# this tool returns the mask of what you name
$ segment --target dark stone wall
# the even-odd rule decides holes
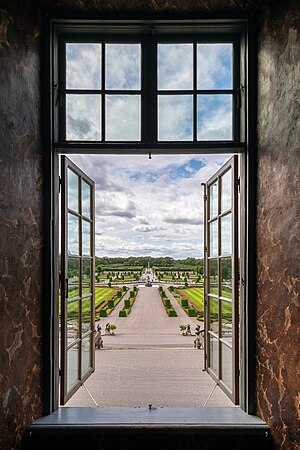
[[[258,190],[257,215],[257,414],[270,425],[277,448],[283,450],[295,450],[300,448],[299,420],[300,416],[300,322],[299,299],[300,273],[300,90],[300,5],[298,0],[274,3],[263,10],[259,26],[258,77]]]
[[[264,2],[257,0],[113,0],[101,2],[97,0],[0,0],[0,7],[0,150],[1,172],[0,195],[0,323],[1,336],[0,357],[0,449],[17,449],[25,429],[36,418],[42,415],[42,339],[41,313],[43,304],[42,289],[43,212],[42,189],[43,174],[42,170],[43,150],[41,128],[41,88],[40,79],[42,15],[45,11],[106,12],[121,14],[126,12],[139,13],[186,13],[245,12],[255,10]],[[300,70],[299,61],[299,8],[297,0],[273,3],[262,10],[259,32],[258,186],[257,237],[258,254],[257,363],[257,412],[269,423],[278,449],[287,450],[297,449],[297,431],[299,427],[299,412],[300,396],[296,389],[297,369],[299,362],[299,315],[297,291],[299,287],[299,178],[299,85]]]
[[[8,2],[10,8],[0,7],[0,168],[0,329],[1,339],[0,364],[0,449],[14,449],[19,443],[26,426],[42,413],[41,396],[41,347],[42,267],[42,247],[43,243],[42,228],[42,169],[40,83],[40,27],[37,15],[26,9],[26,5],[19,11],[18,5]]]

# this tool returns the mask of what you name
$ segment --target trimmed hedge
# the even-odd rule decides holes
[[[118,304],[129,289],[128,287],[124,286],[123,288],[118,290],[116,294],[107,302],[106,308],[100,309],[98,315],[99,313],[99,317],[107,317],[113,310]]]
[[[170,299],[167,296],[161,285],[158,289],[158,291],[162,300],[164,306],[167,314],[168,314],[169,317],[177,317],[177,314],[171,303]]]
[[[196,317],[199,315],[199,311],[197,311],[194,307],[190,306],[190,305],[187,299],[183,298],[173,286],[171,286],[170,285],[169,290],[172,294],[179,304],[183,309],[189,317]]]
[[[132,307],[134,303],[138,292],[138,289],[135,285],[133,289],[130,293],[130,297],[129,298],[124,300],[124,306],[119,312],[119,317],[126,317],[130,314],[131,310]]]

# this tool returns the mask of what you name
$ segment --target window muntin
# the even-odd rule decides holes
[[[238,390],[239,382],[238,366],[239,350],[239,326],[238,321],[239,317],[238,280],[238,231],[237,227],[238,213],[238,196],[237,192],[238,186],[238,158],[234,156],[206,183],[206,219],[205,226],[207,230],[206,239],[207,250],[205,256],[205,263],[206,283],[205,296],[207,303],[206,316],[207,370],[220,385],[234,403],[238,403],[239,394]]]
[[[62,190],[61,199],[62,203],[61,226],[61,278],[60,301],[61,327],[61,404],[65,404],[66,402],[94,370],[94,349],[93,340],[95,300],[94,277],[95,270],[94,239],[95,216],[94,197],[94,183],[68,159],[63,155],[61,165],[62,171],[61,182]]]
[[[60,116],[60,141],[65,143],[96,144],[133,143],[138,147],[142,145],[159,145],[204,143],[239,143],[240,115],[238,100],[239,78],[239,61],[237,36],[230,37],[225,35],[215,42],[210,38],[193,35],[183,35],[176,38],[157,35],[151,37],[141,34],[121,35],[100,34],[96,37],[79,39],[64,38],[62,47],[65,68],[61,74],[62,81]]]

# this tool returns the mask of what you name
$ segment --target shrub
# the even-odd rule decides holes
[[[173,308],[169,308],[168,310],[167,308],[167,313],[169,317],[177,317],[177,313],[176,312]]]
[[[197,309],[192,308],[188,308],[187,311],[189,317],[197,317],[198,313],[196,310]]]
[[[180,303],[182,307],[188,307],[188,300],[186,299],[180,298]]]
[[[99,317],[107,317],[107,310],[105,309],[100,309],[99,315],[101,316]]]
[[[127,313],[125,309],[123,309],[119,311],[119,317],[127,317]]]

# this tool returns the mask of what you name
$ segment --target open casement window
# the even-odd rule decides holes
[[[219,171],[212,176],[205,186],[205,265],[205,307],[206,367],[207,371],[226,393],[235,404],[239,404],[239,296],[238,275],[239,269],[238,254],[238,156],[233,156]]]
[[[95,284],[94,227],[95,219],[94,196],[95,186],[93,181],[87,176],[67,158],[62,155],[61,160],[61,239],[61,331],[61,404],[64,405],[83,383],[95,370],[94,338]]]

